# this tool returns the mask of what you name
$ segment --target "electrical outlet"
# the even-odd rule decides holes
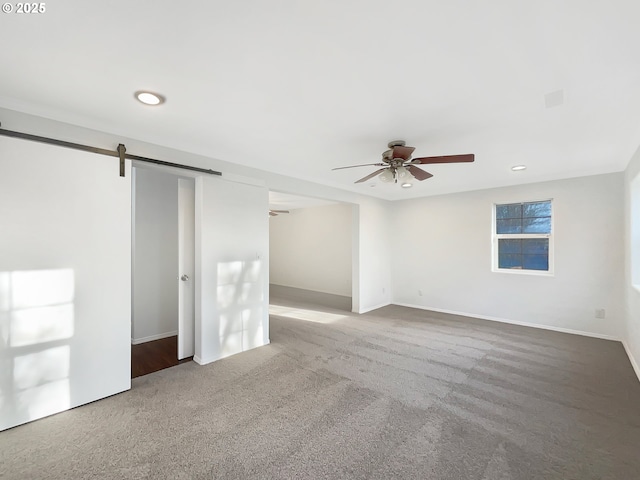
[[[600,319],[605,319],[605,313],[606,315],[605,309],[595,309],[595,318]]]
[[[419,288],[418,293],[418,295],[421,296],[423,295],[422,289],[421,291]]]
[[[382,291],[382,293],[385,294],[386,292],[386,290],[383,286]]]

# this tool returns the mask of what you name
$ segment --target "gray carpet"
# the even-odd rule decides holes
[[[272,344],[202,367],[190,362],[134,380],[132,391],[0,433],[0,477],[8,479],[141,479],[456,479],[501,480],[524,479],[610,479],[631,480],[640,478],[640,385],[620,343],[390,306],[361,316],[322,307],[330,316],[313,312],[313,306],[277,301],[271,325]]]

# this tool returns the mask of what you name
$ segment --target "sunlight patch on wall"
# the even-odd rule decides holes
[[[45,383],[57,381],[69,377],[70,347],[67,345],[46,350],[39,352],[16,357],[14,365],[14,385],[21,390],[37,387]]]
[[[260,259],[250,261],[234,261],[219,263],[217,269],[217,293],[218,329],[221,358],[232,355],[264,344],[264,335],[263,316],[264,308],[263,303],[265,294],[262,282],[262,263]]]
[[[237,285],[238,284],[219,285],[217,289],[218,301],[219,308],[225,308],[240,304],[245,304],[252,299],[252,290],[256,288],[256,284],[250,283],[244,283]]]
[[[70,408],[69,376],[70,356],[70,347],[66,345],[22,356],[16,357],[14,365],[14,387],[18,395],[18,408],[27,408],[30,419],[34,419]]]
[[[70,386],[69,379],[64,379],[59,381],[47,383],[21,392],[17,392],[16,397],[17,408],[21,416],[21,422],[24,423],[67,410],[70,408]]]
[[[0,361],[2,372],[0,376],[0,418],[14,424],[23,423],[70,408],[70,389],[69,384],[71,348],[69,342],[74,334],[74,307],[75,285],[73,269],[0,272]],[[0,430],[12,425],[0,420]]]
[[[59,306],[34,308],[14,311],[10,323],[10,346],[15,347],[42,343],[62,339],[67,339],[73,337],[74,313],[73,304],[57,305]]]
[[[316,310],[311,310],[274,305],[269,305],[269,314],[279,316],[295,319],[326,324],[331,323],[348,318],[348,316],[329,313]]]
[[[224,334],[220,333],[220,353],[223,358],[243,351],[243,335],[241,330],[237,330],[235,331],[226,331]],[[233,319],[225,315],[220,315],[220,321],[226,325],[233,325]]]
[[[74,273],[72,269],[57,269],[55,270],[37,270],[6,272],[2,274],[10,276],[11,291],[10,296],[10,302],[13,310],[72,303],[74,296]]]
[[[243,337],[243,344],[245,349],[253,348],[264,344],[264,332],[262,320],[263,318],[262,311],[263,313],[263,306],[242,310],[242,319],[244,336]]]
[[[218,266],[218,285],[233,285],[237,283],[243,274],[243,270],[244,262],[240,261],[234,261],[230,262],[220,263]]]
[[[227,313],[221,313],[219,317],[219,329],[218,334],[222,337],[241,330],[241,324],[238,324],[237,318],[233,318],[235,316]]]

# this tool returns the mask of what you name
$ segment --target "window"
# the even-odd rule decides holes
[[[493,240],[493,271],[513,271],[533,273],[552,273],[552,207],[551,200],[542,201],[506,204],[496,204],[494,212]]]

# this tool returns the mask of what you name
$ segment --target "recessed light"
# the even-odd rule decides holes
[[[135,98],[142,103],[146,105],[156,106],[161,104],[165,102],[165,98],[161,95],[152,92],[146,91],[137,91],[135,94]]]
[[[402,188],[411,188],[412,186],[412,184],[407,182],[401,184]]]
[[[511,167],[511,170],[514,171],[521,171],[526,169],[527,167],[524,165],[518,165]]]

